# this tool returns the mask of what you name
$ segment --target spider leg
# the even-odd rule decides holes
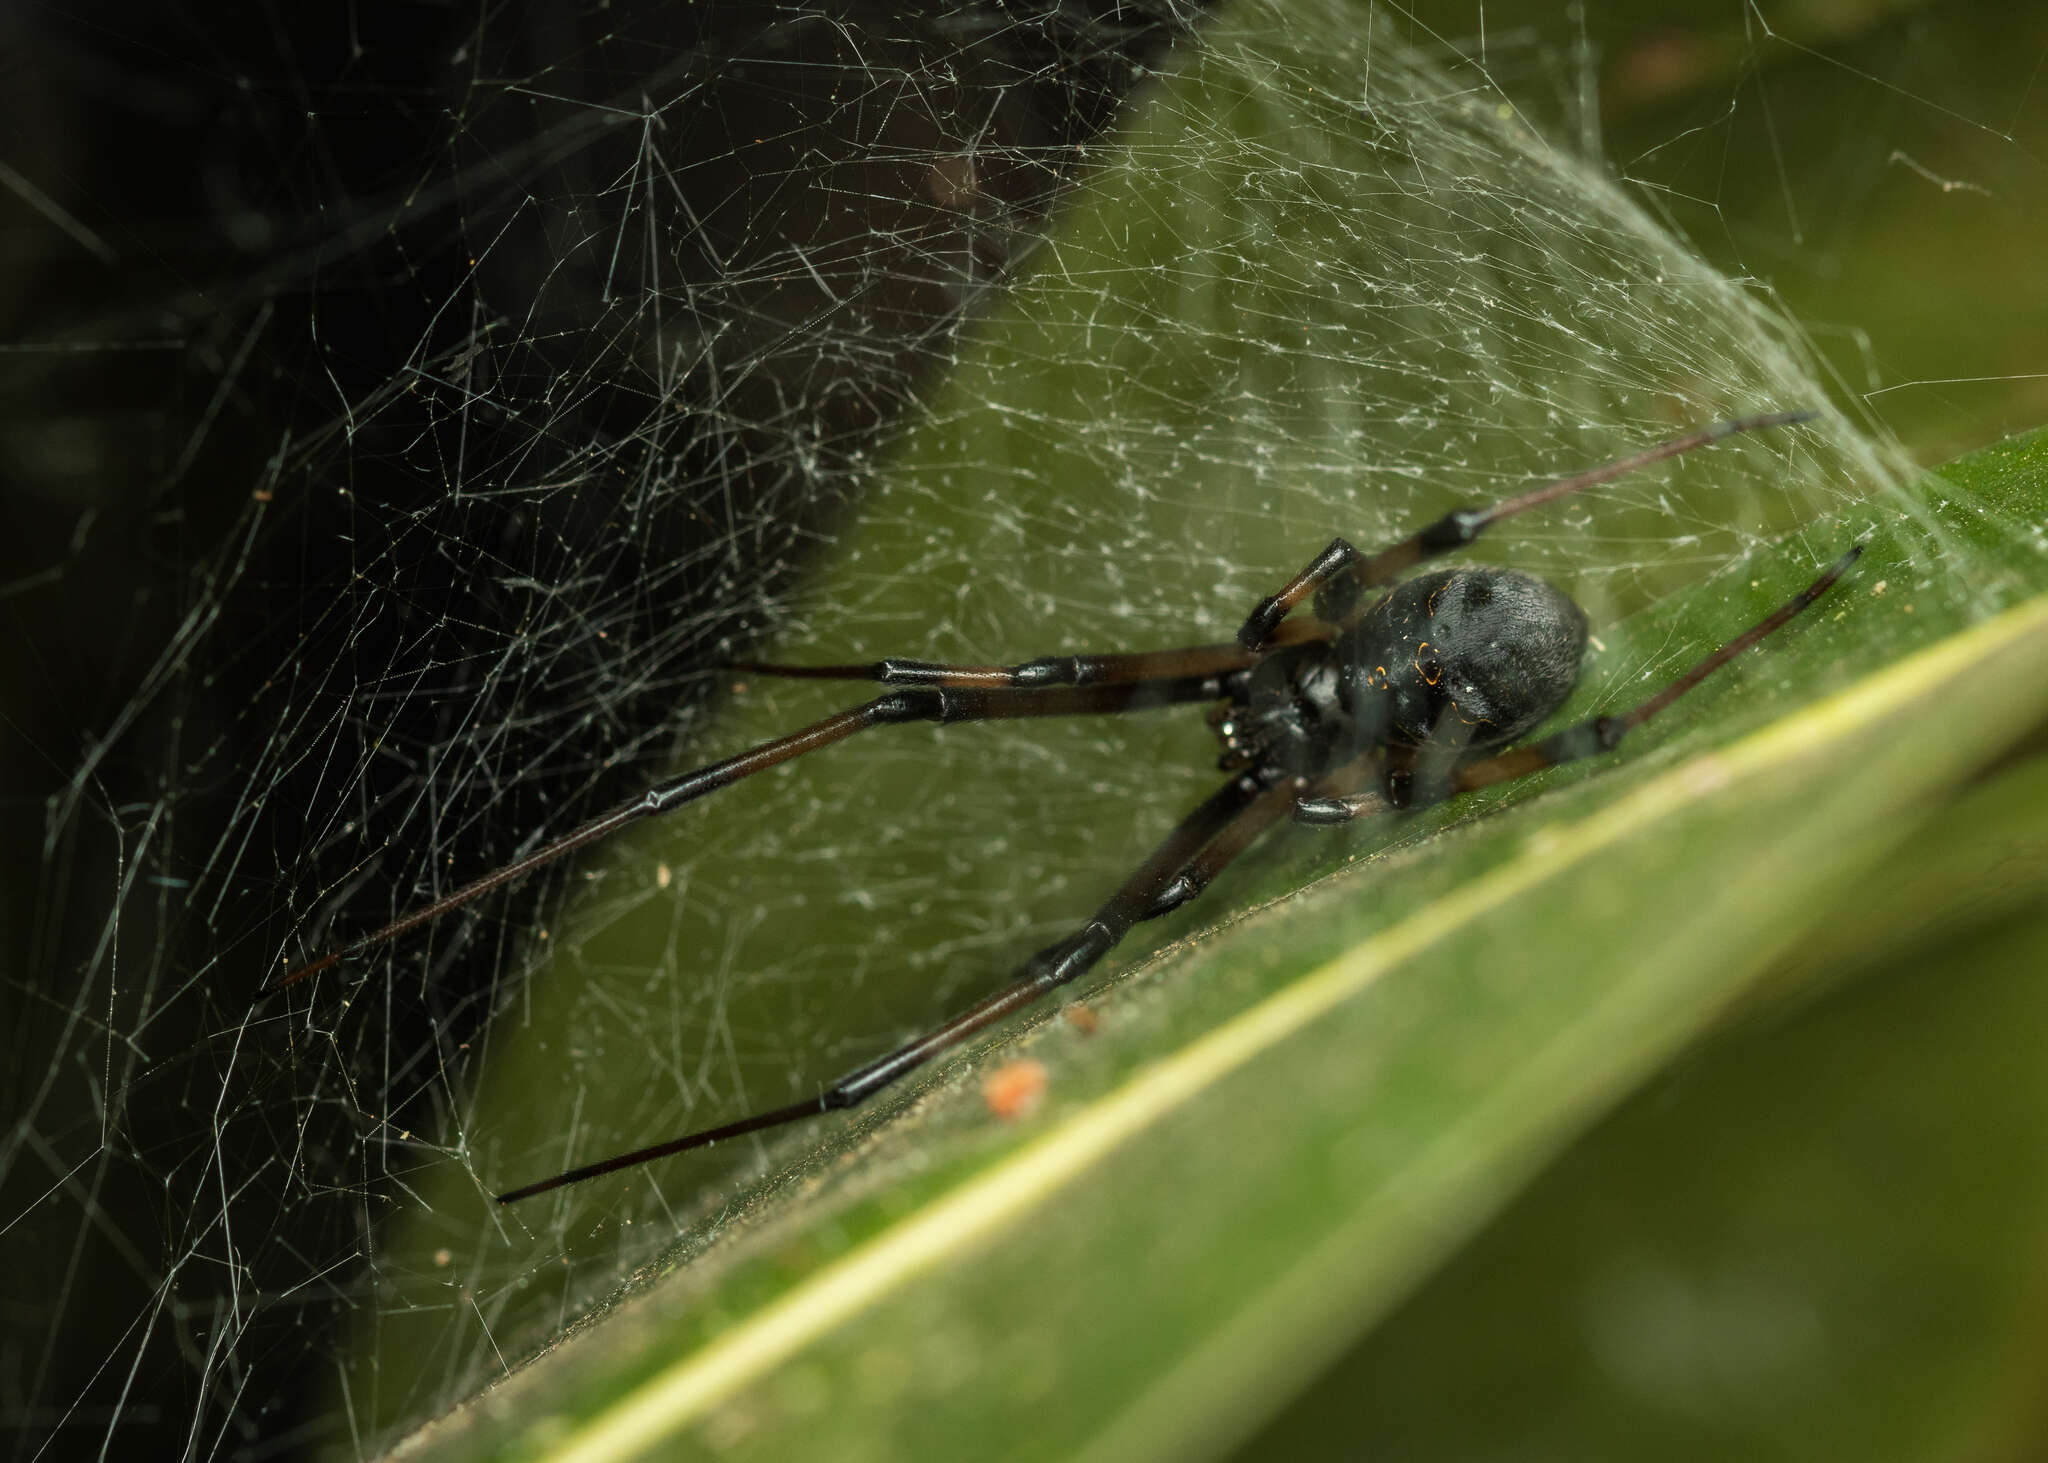
[[[1202,893],[1219,873],[1262,836],[1285,818],[1301,795],[1300,779],[1290,779],[1274,785],[1198,852],[1165,884],[1135,919],[1142,923],[1172,912]]]
[[[1236,642],[1190,646],[1147,652],[1048,656],[1012,665],[949,664],[897,658],[859,664],[791,665],[750,661],[733,661],[730,670],[789,679],[863,680],[902,686],[933,685],[960,688],[1027,688],[1104,685],[1199,675],[1221,675],[1253,666],[1269,649],[1325,637],[1328,630],[1306,621],[1280,626],[1261,651],[1248,651]]]
[[[1221,698],[1225,693],[1219,676],[1201,674],[1087,687],[1055,687],[1045,690],[935,686],[902,689],[651,787],[640,795],[453,891],[330,953],[284,972],[263,987],[266,992],[292,986],[358,951],[381,944],[452,911],[575,850],[645,818],[661,815],[751,776],[874,727],[920,721],[952,723],[1073,715],[1110,714]]]
[[[1378,748],[1369,750],[1327,777],[1315,788],[1295,800],[1291,811],[1295,822],[1313,826],[1326,826],[1353,821],[1392,810],[1392,806],[1374,784],[1380,780],[1381,756]]]
[[[1712,444],[1734,434],[1795,424],[1816,418],[1816,411],[1792,411],[1757,415],[1720,422],[1576,474],[1555,480],[1487,508],[1454,510],[1370,557],[1339,536],[1278,592],[1257,604],[1239,631],[1238,643],[1248,651],[1267,647],[1279,625],[1302,602],[1314,594],[1316,615],[1326,621],[1340,621],[1350,612],[1363,588],[1385,583],[1420,562],[1470,544],[1494,523],[1662,460]]]
[[[1300,808],[1351,795],[1378,774],[1377,755],[1369,751],[1312,783],[1298,777],[1275,784],[1268,794],[1209,843],[1162,890],[1140,919],[1148,920],[1164,915],[1200,894],[1226,866],[1268,830],[1291,815],[1299,821],[1314,822],[1300,815]]]
[[[496,1196],[504,1205],[564,1186],[740,1136],[857,1105],[875,1093],[1089,970],[1137,923],[1167,911],[1160,901],[1175,879],[1219,843],[1229,846],[1223,863],[1284,816],[1295,795],[1293,787],[1247,772],[1236,776],[1187,815],[1079,930],[1043,949],[1019,967],[1006,985],[924,1034],[844,1076],[813,1098],[585,1165]]]
[[[1464,764],[1433,788],[1417,785],[1408,806],[1418,806],[1460,793],[1513,780],[1547,768],[1615,749],[1627,733],[1661,712],[1733,658],[1757,644],[1814,603],[1854,564],[1864,548],[1858,543],[1802,591],[1773,612],[1702,659],[1654,695],[1618,716],[1595,716],[1540,741]],[[1297,821],[1316,824],[1340,823],[1386,810],[1390,803],[1380,792],[1303,799],[1295,805]]]

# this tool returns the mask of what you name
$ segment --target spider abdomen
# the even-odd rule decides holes
[[[1346,709],[1367,737],[1396,746],[1447,744],[1474,750],[1498,747],[1521,736],[1558,710],[1576,685],[1588,631],[1585,615],[1570,598],[1550,584],[1517,571],[1481,565],[1419,575],[1392,588],[1334,643]]]

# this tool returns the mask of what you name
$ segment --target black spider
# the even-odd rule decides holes
[[[1784,606],[1725,644],[1647,700],[1618,716],[1597,716],[1530,745],[1508,748],[1563,704],[1577,684],[1588,629],[1583,611],[1560,590],[1520,572],[1492,567],[1445,569],[1394,582],[1418,562],[1471,543],[1493,522],[1736,433],[1809,421],[1814,412],[1785,412],[1722,422],[1482,509],[1456,510],[1369,558],[1338,537],[1277,593],[1256,605],[1233,642],[1148,652],[1053,656],[1011,666],[947,665],[908,660],[810,667],[739,663],[733,668],[763,675],[879,681],[898,690],[674,779],[341,949],[285,972],[266,989],[287,987],[366,947],[389,940],[634,821],[664,813],[747,777],[875,726],[918,721],[947,723],[1124,712],[1190,702],[1209,703],[1228,781],[1188,815],[1079,930],[1030,957],[1002,988],[933,1029],[835,1082],[816,1097],[563,1172],[498,1196],[501,1204],[726,1139],[851,1106],[1090,969],[1133,927],[1184,905],[1257,838],[1283,820],[1330,825],[1389,809],[1414,808],[1603,751],[1810,605],[1858,558],[1859,544]],[[1313,618],[1288,618],[1312,600]],[[1393,585],[1368,603],[1362,591]]]

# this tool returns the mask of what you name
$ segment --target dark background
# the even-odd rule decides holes
[[[115,1447],[258,1456],[333,1437],[340,1420],[304,1416],[303,1362],[338,1340],[342,1309],[272,1301],[352,1252],[365,1218],[352,1206],[235,1195],[206,1219],[268,1236],[251,1249],[208,1244],[177,1197],[211,1159],[294,1149],[290,1056],[250,1064],[230,1031],[294,921],[339,877],[358,899],[408,901],[377,864],[350,874],[321,858],[335,828],[315,793],[327,756],[359,763],[358,812],[413,794],[424,763],[387,747],[511,758],[522,792],[451,809],[436,853],[466,868],[502,859],[536,809],[595,808],[641,780],[711,684],[696,672],[759,626],[846,506],[846,468],[924,379],[973,289],[998,276],[1056,196],[1075,146],[1105,126],[1135,72],[1193,13],[1187,6],[521,5],[490,11],[382,2],[342,7],[75,5],[11,12],[0,126],[13,187],[0,195],[0,309],[11,348],[0,359],[0,613],[0,944],[5,964],[8,1255],[0,1414],[19,1456]],[[606,597],[605,631],[515,687],[524,708],[471,737],[497,647],[519,634],[525,601],[498,588],[512,568],[533,581],[593,573],[634,589],[630,606]],[[603,135],[607,107],[667,98],[672,169],[656,214],[678,241],[661,282],[617,271],[602,200],[642,143],[636,128]],[[361,719],[359,741],[286,766],[256,808],[246,751],[267,718],[400,683],[414,692]],[[412,1053],[474,1034],[492,950],[453,950],[433,1001],[396,1014],[392,1049]],[[88,1020],[145,1033],[100,1070],[48,1062],[80,1041],[72,992],[98,980],[108,994]],[[631,474],[671,489],[624,543],[611,531]],[[565,745],[554,715],[601,694],[608,727]],[[935,189],[924,158],[980,147],[979,174]],[[569,487],[505,500],[460,494],[511,475]],[[649,367],[651,336],[689,337],[672,376]],[[506,403],[543,398],[566,382],[540,433]],[[218,842],[230,829],[242,848],[221,878]]]

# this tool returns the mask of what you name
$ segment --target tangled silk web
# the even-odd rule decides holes
[[[1594,168],[1537,134],[1485,70],[1402,20],[1346,0],[1245,0],[1197,17],[1005,21],[981,5],[901,23],[856,9],[787,8],[720,32],[623,10],[454,37],[430,88],[447,134],[356,214],[263,246],[282,265],[219,313],[237,332],[206,344],[228,398],[290,316],[307,332],[287,412],[225,510],[184,526],[172,613],[133,692],[104,721],[47,812],[41,951],[6,1150],[10,1266],[40,1251],[42,1354],[9,1359],[10,1405],[37,1440],[208,1456],[318,1445],[353,1449],[463,1398],[681,1236],[701,1244],[768,1149],[745,1144],[505,1212],[491,1191],[810,1090],[989,983],[1088,907],[1215,777],[1200,718],[888,731],[770,775],[260,1002],[261,981],[499,863],[658,776],[854,700],[845,688],[748,684],[703,716],[737,648],[826,662],[896,654],[981,661],[1217,638],[1336,531],[1362,544],[1715,418],[1820,401],[1802,344],[1752,291],[1712,274]],[[1890,466],[1827,424],[1728,444],[1518,521],[1483,553],[1556,579],[1604,622],[1680,583],[1740,577],[1755,555],[1834,556],[1796,529],[1827,504],[1882,488]],[[1615,678],[1667,676],[1699,649],[1679,644]]]

